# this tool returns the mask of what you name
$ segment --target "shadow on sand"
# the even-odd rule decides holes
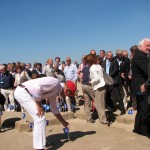
[[[15,125],[15,122],[21,120],[21,118],[17,117],[13,118],[11,118],[4,120],[3,124],[2,122],[1,132],[5,132],[9,130],[14,129]]]
[[[65,143],[69,142],[66,134],[62,133],[61,134],[57,134],[51,135],[47,137],[47,142],[53,142],[51,147],[50,147],[46,150],[56,150],[63,146]],[[97,132],[95,131],[91,131],[85,132],[78,131],[74,132],[70,132],[70,141],[72,142],[79,138],[80,138],[87,135],[95,134]]]

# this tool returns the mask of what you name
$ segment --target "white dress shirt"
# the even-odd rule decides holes
[[[110,61],[106,59],[106,73],[109,74],[110,65]]]
[[[103,75],[103,71],[102,67],[98,64],[93,64],[90,68],[90,73],[91,83],[93,87],[93,90],[96,90],[101,87],[105,86],[105,83]]]

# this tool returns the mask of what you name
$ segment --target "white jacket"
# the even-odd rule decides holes
[[[90,68],[90,73],[91,83],[93,87],[93,90],[96,90],[101,87],[105,86],[105,83],[103,75],[103,71],[102,67],[98,64],[93,64]]]

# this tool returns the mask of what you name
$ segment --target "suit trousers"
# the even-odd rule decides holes
[[[137,113],[135,119],[134,129],[133,132],[146,136],[148,136],[150,133],[150,104],[148,104],[148,95],[138,95],[136,96],[137,106]]]
[[[91,85],[86,85],[82,84],[82,89],[84,97],[84,104],[85,108],[86,120],[88,120],[92,119],[91,106],[92,100],[95,99],[94,96],[95,95],[93,89]]]
[[[105,123],[107,121],[106,116],[105,109],[106,109],[105,105],[106,91],[105,87],[102,87],[94,91],[95,93],[95,106],[99,117],[99,121],[100,123],[104,122]]]
[[[124,108],[123,100],[121,96],[119,85],[120,84],[115,84],[114,86],[113,84],[113,87],[112,91],[113,95],[117,100],[118,103],[119,101],[119,107],[120,111],[122,111],[126,108]],[[115,105],[115,104],[114,103],[114,105]]]
[[[31,116],[32,117],[34,122],[33,137],[33,148],[36,149],[44,149],[46,144],[46,121],[45,116],[39,117],[37,115],[38,111],[36,105],[36,103],[30,94],[23,88],[18,86],[15,91],[14,93],[15,99],[19,102],[21,106],[23,106],[26,110]]]
[[[112,98],[112,91],[106,91],[106,108],[110,110],[116,109],[115,108]]]

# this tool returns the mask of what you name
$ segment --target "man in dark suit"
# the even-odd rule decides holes
[[[123,53],[125,51],[121,51],[121,53],[117,55],[118,59],[116,60],[120,60],[120,67],[119,65],[120,69],[121,85],[120,85],[122,92],[124,106],[127,108],[128,103],[127,99],[129,91],[129,81],[128,77],[130,68],[130,60],[129,58],[124,56]]]
[[[149,117],[150,110],[150,106],[148,103],[148,95],[147,93],[143,93],[143,91],[141,91],[140,86],[146,82],[148,78],[148,59],[147,54],[150,53],[150,39],[143,39],[139,44],[139,50],[137,50],[133,58],[132,63],[132,76],[133,78],[131,88],[133,91],[133,92],[135,95],[137,103],[137,113],[135,119],[135,123],[133,132],[146,136],[149,136],[150,130],[149,124],[149,120],[150,116]]]
[[[41,63],[37,63],[36,66],[37,67],[33,69],[31,73],[32,73],[32,78],[34,75],[35,78],[40,76],[41,73],[42,75],[42,64]]]
[[[148,68],[148,79],[146,83],[148,94],[148,104],[150,104],[150,53],[148,56],[149,61]],[[150,126],[150,121],[149,124]]]
[[[7,72],[7,66],[5,65],[1,65],[0,68],[0,87],[2,95],[5,97],[5,102],[4,107],[5,111],[15,111],[15,102],[13,93],[14,83],[14,79],[11,73],[10,74],[8,70]],[[11,110],[9,106],[8,108],[8,104],[10,103],[10,105],[12,108]]]
[[[119,101],[119,108],[121,112],[120,116],[121,115],[122,115],[126,113],[123,102],[123,99],[122,99],[119,87],[119,85],[121,81],[119,74],[119,66],[117,60],[113,60],[113,53],[110,51],[106,53],[106,61],[105,59],[102,63],[102,66],[105,70],[107,74],[108,74],[113,78],[114,82],[113,88],[112,89],[112,93],[115,97],[117,100],[118,103]],[[111,91],[107,91],[106,96],[106,104],[108,101],[108,105],[113,108],[116,104],[114,102],[112,105],[111,100],[112,102],[111,97]]]
[[[148,66],[148,80],[146,81],[147,82],[142,85],[141,86],[140,88],[142,93],[143,93],[147,92],[148,96],[148,104],[150,104],[150,53],[148,56],[149,61]],[[149,124],[149,126],[150,126],[150,125]]]
[[[101,61],[104,61],[106,59],[106,55],[105,50],[100,50],[99,57],[100,55]]]

